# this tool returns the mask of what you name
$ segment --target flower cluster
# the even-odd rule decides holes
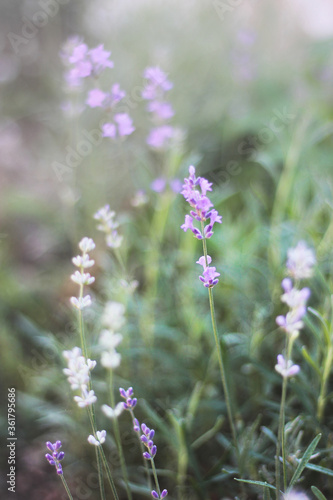
[[[165,99],[165,93],[171,89],[173,85],[167,78],[166,74],[158,67],[147,67],[144,72],[144,76],[147,81],[146,85],[142,93],[142,97],[149,102],[147,108],[152,115],[153,120],[157,126],[152,129],[147,139],[147,144],[152,147],[158,149],[164,149],[168,147],[175,134],[175,129],[171,126],[167,124],[167,121],[175,115],[172,106]]]
[[[205,178],[195,176],[195,167],[191,165],[189,168],[189,177],[184,179],[184,184],[181,193],[192,208],[190,215],[186,215],[184,224],[180,227],[186,232],[189,228],[197,239],[209,239],[213,234],[213,227],[215,223],[222,223],[222,218],[214,208],[212,203],[207,196],[207,191],[212,191],[212,184]],[[204,228],[203,232],[194,226],[193,222],[196,220],[204,224],[209,218],[209,223]]]
[[[195,172],[195,167],[191,165],[189,168],[189,177],[184,179],[184,184],[181,193],[190,205],[192,209],[189,214],[185,215],[185,221],[181,228],[186,232],[189,228],[195,237],[200,240],[210,239],[213,234],[213,227],[215,223],[222,223],[222,218],[214,208],[212,203],[207,196],[207,191],[212,191],[212,184],[206,179],[202,177],[196,177]],[[216,272],[216,268],[208,265],[212,262],[211,256],[205,254],[196,262],[203,267],[203,273],[199,278],[207,288],[211,288],[217,284],[220,273]],[[194,226],[194,220],[201,222],[201,230]],[[205,224],[209,218],[209,224]]]
[[[97,398],[93,390],[88,390],[90,382],[90,372],[96,365],[96,361],[88,360],[83,356],[79,347],[75,347],[70,351],[64,351],[63,356],[67,361],[68,367],[63,370],[68,379],[72,390],[80,390],[82,396],[75,396],[74,399],[81,408],[88,406],[96,402]]]
[[[116,331],[123,326],[125,322],[124,314],[125,308],[123,304],[111,301],[106,304],[104,313],[102,317],[102,324],[108,328],[103,329],[99,338],[99,344],[103,350],[101,357],[101,363],[105,368],[114,369],[120,365],[121,359],[121,355],[116,351],[116,347],[120,344],[124,337]]]
[[[84,78],[91,76],[98,76],[105,68],[113,68],[114,64],[109,58],[112,53],[104,50],[104,45],[100,45],[90,50],[89,47],[78,38],[72,38],[67,43],[61,54],[63,61],[69,68],[68,72],[66,73],[65,78],[68,84],[73,87],[76,87],[81,85]]]
[[[287,261],[286,265],[289,273],[295,280],[306,279],[312,277],[313,273],[313,268],[316,263],[316,258],[313,250],[309,249],[304,241],[299,241],[295,248],[288,249],[287,256]]]
[[[147,460],[153,461],[155,456],[157,452],[157,446],[153,443],[153,438],[155,434],[155,430],[148,427],[142,422],[141,429],[143,434],[140,437],[141,441],[147,449],[149,451],[143,452],[143,457]],[[160,494],[153,489],[151,492],[152,497],[156,499],[162,499],[166,497],[168,492],[165,488]],[[140,423],[135,419],[137,424]],[[157,491],[160,491],[159,486]]]
[[[278,326],[284,330],[291,344],[298,336],[300,331],[304,325],[302,319],[306,313],[306,304],[310,296],[310,289],[306,287],[299,289],[293,283],[292,279],[288,278],[284,278],[281,285],[284,292],[281,296],[281,301],[289,307],[289,310],[285,316],[280,315],[275,319]],[[287,268],[290,275],[297,281],[301,279],[311,277],[313,273],[313,267],[316,261],[313,251],[308,248],[304,242],[299,242],[296,247],[288,250]],[[293,365],[291,359],[285,359],[283,355],[279,354],[277,358],[276,371],[284,377],[290,377],[296,375],[301,368],[297,365]]]
[[[132,387],[128,388],[127,392],[123,388],[119,388],[120,395],[127,401],[123,403],[123,408],[130,411],[131,410],[136,406],[137,402],[137,398],[133,398],[134,392]]]
[[[89,435],[87,439],[90,444],[97,446],[99,446],[105,442],[106,436],[106,431],[104,430],[100,431],[96,431],[96,437],[92,435]]]
[[[97,77],[107,68],[113,68],[114,64],[110,59],[111,52],[104,50],[104,46],[100,45],[91,49],[78,38],[74,38],[67,43],[61,55],[64,62],[69,68],[68,72],[65,75],[65,79],[70,88],[80,87],[84,79],[88,77]],[[101,108],[113,114],[112,118],[102,126],[102,136],[111,138],[122,137],[132,134],[135,129],[133,125],[132,120],[127,113],[115,113],[115,107],[126,95],[118,83],[114,83],[111,87],[110,91],[105,92],[98,88],[94,88],[89,91],[85,104],[91,108]]]
[[[94,214],[94,219],[100,222],[96,229],[98,229],[106,234],[106,242],[108,247],[115,248],[120,248],[123,238],[118,232],[119,222],[115,218],[116,215],[114,211],[111,211],[109,205],[105,205]]]
[[[62,450],[61,453],[59,450],[62,446],[61,441],[56,441],[55,443],[51,443],[50,441],[46,442],[46,446],[52,454],[47,453],[45,456],[48,461],[50,464],[55,466],[56,468],[57,474],[62,475],[63,473],[62,466],[59,462],[64,458],[65,454]]]
[[[92,251],[95,247],[95,244],[92,239],[85,237],[79,242],[79,247],[82,252],[82,255],[79,255],[73,258],[72,261],[75,266],[79,268],[71,277],[72,281],[79,285],[79,297],[71,297],[70,301],[74,307],[80,310],[91,305],[91,300],[90,295],[83,296],[83,292],[84,286],[92,284],[96,279],[87,272],[85,272],[87,268],[89,268],[93,266],[95,262],[89,257],[88,252]]]

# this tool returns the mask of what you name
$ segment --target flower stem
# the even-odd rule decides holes
[[[152,459],[151,457],[151,461],[152,469],[154,477],[155,483],[159,497],[161,496],[161,492],[158,479],[156,470],[153,457]]]
[[[216,320],[214,302],[212,289],[208,288],[209,295],[209,299],[211,318],[214,336],[218,358],[219,365],[222,384],[226,403],[229,422],[232,434],[233,441],[236,453],[239,470],[240,477],[242,477],[242,470],[241,457],[237,439],[237,435],[234,420],[229,389],[227,381],[226,372],[223,359],[223,355],[217,332]],[[203,238],[203,248],[206,266],[208,266],[208,262],[207,243],[205,238]],[[201,221],[202,230],[202,234],[204,234],[204,225]]]
[[[285,408],[287,389],[287,384],[288,378],[285,376],[283,379],[282,391],[280,407],[278,435],[276,451],[275,467],[276,473],[276,500],[279,500],[280,494],[280,448],[282,451],[283,480],[284,492],[287,488],[286,460],[285,432]],[[288,335],[287,339],[286,352],[286,366],[288,366],[288,363],[291,358],[292,349],[294,338]],[[281,448],[279,447],[281,442]]]
[[[106,460],[104,452],[101,445],[99,446],[97,452],[97,464],[99,480],[101,495],[102,500],[105,500],[105,495],[103,479],[103,473],[100,459],[100,455],[102,457],[104,465],[110,484],[115,500],[119,500],[111,474],[109,467]],[[81,342],[81,347],[83,355],[87,360],[87,351],[84,328],[84,324],[81,310],[79,310],[79,330]],[[93,404],[89,407],[87,407],[88,414],[94,436],[96,437],[97,429],[95,415],[94,405]],[[80,287],[80,299],[83,295],[83,284]],[[91,390],[91,377],[89,380],[89,390]]]
[[[73,498],[71,494],[70,490],[66,481],[63,475],[60,476],[65,489],[67,493],[70,500],[73,500]]]
[[[121,439],[118,422],[117,418],[116,416],[113,420],[114,433],[118,451],[120,459],[121,468],[124,479],[128,500],[132,500],[132,494],[129,486],[129,482],[126,465],[122,446]],[[109,385],[110,387],[110,397],[111,407],[114,408],[115,404],[114,398],[113,381],[113,371],[111,368],[110,373]]]

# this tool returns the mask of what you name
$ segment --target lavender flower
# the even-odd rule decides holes
[[[86,360],[79,347],[75,347],[70,351],[63,351],[63,356],[67,361],[68,367],[63,370],[68,379],[72,390],[80,390],[81,394],[80,396],[75,396],[74,399],[77,403],[79,407],[83,407],[88,406],[96,402],[97,398],[93,390],[88,390],[90,379],[90,372],[96,365],[96,361]]]
[[[195,166],[189,166],[189,177],[184,179],[183,189],[181,193],[192,208],[189,215],[185,215],[185,223],[180,227],[186,232],[189,228],[197,239],[209,239],[213,234],[213,227],[215,223],[222,223],[222,218],[215,209],[212,208],[213,204],[207,196],[207,191],[212,191],[212,184],[207,179],[195,176]],[[209,218],[209,223],[204,228],[203,233],[193,225],[194,220],[205,223]]]
[[[174,112],[172,106],[165,99],[165,93],[171,89],[173,85],[167,78],[166,74],[159,67],[149,67],[144,71],[144,76],[147,80],[147,83],[142,93],[142,97],[149,101],[147,107],[152,116],[152,120],[159,126],[153,128],[150,132],[147,138],[147,144],[153,148],[161,150],[166,149],[170,146],[171,141],[176,135],[176,130],[165,122],[174,116]]]
[[[95,213],[94,218],[101,223],[97,226],[97,230],[98,229],[106,234],[106,242],[108,247],[115,248],[120,248],[123,238],[118,233],[119,222],[115,218],[115,212],[110,210],[109,205],[105,205]]]
[[[61,441],[57,441],[54,443],[48,442],[50,441],[46,442],[46,446],[48,449],[52,454],[49,453],[45,454],[46,459],[47,459],[50,464],[55,466],[58,475],[62,475],[63,473],[62,466],[59,462],[64,458],[65,454],[63,451],[59,452],[59,450],[62,446]]]
[[[91,76],[98,76],[104,69],[113,67],[113,62],[109,60],[111,53],[105,50],[103,45],[100,45],[90,50],[87,45],[80,40],[76,38],[67,43],[61,54],[63,61],[69,68],[69,69],[65,76],[67,83],[71,86],[80,86],[82,79]]]
[[[313,274],[313,267],[316,263],[316,259],[313,250],[309,249],[304,241],[300,241],[295,248],[290,248],[287,253],[288,257],[286,264],[290,275],[296,279],[296,280],[310,278]]]
[[[195,263],[202,265],[203,267],[203,276],[199,276],[199,278],[203,283],[205,287],[211,288],[217,284],[219,280],[217,278],[221,274],[216,272],[216,268],[214,267],[209,267],[206,263],[205,256],[203,256]],[[212,260],[210,256],[208,254],[207,256],[207,263],[210,264]]]
[[[121,360],[121,355],[116,351],[116,347],[120,344],[124,337],[119,333],[114,333],[113,331],[104,329],[101,333],[99,339],[99,344],[103,350],[101,357],[101,364],[106,368],[113,369],[117,368],[120,364]]]
[[[83,271],[88,268],[93,266],[95,262],[89,257],[88,252],[92,251],[95,247],[94,241],[90,238],[85,237],[80,241],[79,246],[80,250],[82,251],[82,255],[79,255],[73,258],[72,261],[75,266],[80,269],[74,272],[71,276],[72,281],[79,285],[79,297],[71,297],[70,301],[73,306],[79,310],[90,306],[92,302],[90,295],[83,296],[83,292],[84,286],[92,284],[96,279],[89,274]]]
[[[105,442],[106,436],[106,431],[104,430],[100,431],[96,431],[96,437],[92,435],[89,435],[87,439],[89,443],[95,446],[99,446]]]
[[[301,368],[297,365],[293,365],[292,361],[290,360],[287,361],[281,353],[277,357],[277,363],[275,366],[275,370],[284,378],[288,378],[294,376],[299,373],[300,369]]]
[[[155,470],[154,459],[156,455],[157,451],[157,446],[154,444],[153,439],[155,434],[155,430],[148,427],[142,422],[141,429],[143,434],[140,437],[141,441],[148,451],[144,452],[143,456],[146,460],[150,460],[152,463],[153,470]],[[165,488],[159,495],[160,490],[158,480],[156,474],[155,475],[156,486],[158,491],[152,489],[151,493],[152,497],[158,499],[162,499],[166,497],[168,492]],[[136,420],[135,424],[135,428],[138,423]]]
[[[149,450],[148,451],[143,453],[143,457],[148,460],[154,458],[157,452],[157,446],[154,444],[153,439],[155,432],[154,430],[149,428],[143,423],[141,425],[141,429],[143,433],[140,438],[145,447]]]
[[[131,411],[136,405],[137,403],[137,398],[133,398],[134,392],[132,387],[130,387],[126,392],[123,388],[119,388],[119,390],[121,397],[123,397],[126,401],[123,405],[124,409],[127,410]]]
[[[121,303],[113,301],[108,301],[105,306],[104,311],[102,317],[102,324],[111,330],[115,332],[123,327],[126,322],[124,314],[125,312],[125,306]]]
[[[120,415],[124,410],[124,404],[123,402],[119,402],[115,407],[116,408],[111,408],[111,407],[105,404],[104,405],[103,404],[101,408],[103,412],[108,418],[113,419],[118,418]]]

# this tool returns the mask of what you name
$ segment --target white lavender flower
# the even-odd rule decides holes
[[[111,211],[109,205],[105,205],[95,213],[94,218],[100,222],[97,227],[97,229],[105,233],[107,246],[114,248],[120,248],[123,238],[118,232],[119,222],[115,219],[116,213],[113,211]]]
[[[104,414],[109,418],[113,419],[118,417],[124,410],[124,403],[122,402],[118,402],[114,409],[109,406],[104,404],[101,408]]]
[[[85,286],[92,284],[96,279],[88,273],[84,272],[85,269],[93,266],[95,262],[89,256],[87,252],[92,250],[95,248],[95,244],[91,238],[85,237],[79,242],[79,247],[83,254],[73,257],[72,261],[75,266],[79,268],[79,270],[76,270],[71,276],[72,281],[79,285],[79,292],[78,297],[71,297],[70,302],[76,309],[81,310],[84,308],[89,307],[92,303],[90,295],[83,296],[84,285]]]
[[[92,435],[89,435],[87,439],[90,444],[97,446],[99,446],[105,442],[106,436],[106,431],[104,430],[100,431],[96,431],[96,437]]]
[[[295,248],[290,248],[287,253],[288,258],[286,265],[291,276],[298,280],[303,279],[310,278],[313,274],[313,266],[315,265],[316,261],[315,255],[312,249],[308,248],[304,241],[300,241]]]
[[[126,321],[124,316],[125,310],[125,306],[118,302],[110,301],[106,303],[104,311],[102,318],[102,324],[112,331],[117,331],[123,327]]]
[[[68,367],[63,370],[63,371],[67,377],[72,390],[80,390],[82,396],[75,396],[74,399],[77,403],[79,407],[84,407],[92,404],[98,400],[93,390],[88,391],[90,379],[90,372],[96,365],[96,361],[88,359],[86,360],[82,353],[81,348],[75,347],[70,351],[64,351],[63,355],[67,362]]]

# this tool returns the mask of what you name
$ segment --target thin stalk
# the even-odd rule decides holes
[[[105,495],[103,479],[103,474],[99,455],[101,452],[102,458],[106,456],[105,455],[101,445],[98,448],[98,455],[97,464],[99,480],[101,495],[102,500],[106,500]],[[87,350],[85,336],[84,328],[84,324],[81,310],[79,310],[79,330],[81,342],[81,347],[83,355],[87,360]],[[97,437],[96,433],[97,429],[95,416],[94,405],[92,405],[87,407],[88,414],[94,436]],[[115,500],[119,500],[112,477],[106,460],[105,458],[104,464],[106,471],[110,484]],[[80,285],[80,299],[83,295],[83,285]],[[90,378],[88,387],[91,391],[91,380]]]
[[[115,438],[120,459],[121,468],[124,479],[128,500],[132,500],[132,494],[129,486],[129,482],[126,465],[122,446],[121,439],[118,422],[117,417],[113,418],[113,425]],[[110,373],[109,383],[110,387],[110,397],[111,407],[114,408],[115,404],[114,396],[113,383],[113,371],[111,368]]]
[[[280,444],[281,442],[283,461],[283,468],[284,486],[286,490],[286,483],[285,460],[285,443],[284,436],[285,414],[285,406],[287,387],[287,377],[284,377],[283,380],[281,400],[280,408],[279,421],[278,436],[276,450],[275,468],[276,472],[276,500],[279,500],[280,496],[280,448]]]
[[[70,500],[73,500],[73,498],[71,494],[70,490],[66,481],[63,475],[60,475],[62,482],[67,493]]]
[[[143,458],[143,459],[143,461],[146,472],[148,484],[149,489],[151,490],[152,486],[151,483],[151,479],[149,471],[149,466],[148,468],[147,460]],[[140,433],[138,433],[136,432],[140,446],[141,453],[142,457],[143,457],[144,450],[144,446],[140,438]],[[133,422],[135,418],[135,416],[132,408],[129,409],[132,419]]]
[[[286,460],[285,432],[285,405],[286,401],[287,387],[288,377],[283,377],[282,393],[281,398],[279,418],[279,423],[277,444],[276,451],[275,467],[276,471],[276,499],[279,500],[280,488],[281,481],[280,478],[280,448],[282,451],[283,481],[284,491],[286,491],[287,487]],[[291,358],[292,349],[295,338],[291,337],[287,333],[286,358],[286,366],[288,366],[288,363]],[[279,447],[281,442],[281,448]]]
[[[330,343],[324,365],[323,376],[322,374],[320,393],[318,398],[317,415],[318,421],[321,422],[323,418],[324,411],[326,400],[327,386],[329,377],[331,370],[333,359],[333,347]]]
[[[159,497],[161,496],[161,492],[158,479],[156,470],[153,457],[152,459],[151,457],[151,461],[152,469],[153,473],[156,487]]]
[[[103,477],[101,463],[101,459],[99,451],[98,446],[95,447],[98,471],[99,484],[100,488],[101,498],[102,500],[106,499],[105,495],[105,491]]]
[[[242,477],[242,468],[240,451],[238,446],[236,429],[235,427],[231,402],[230,394],[228,385],[221,347],[218,337],[215,312],[214,302],[212,289],[208,288],[209,295],[209,299],[211,318],[214,336],[218,358],[219,365],[222,384],[227,408],[228,417],[233,439],[234,445],[236,452],[239,469],[240,477]],[[206,266],[208,266],[208,262],[207,243],[205,238],[203,238],[203,247]],[[204,225],[201,221],[202,230],[202,234],[204,234]]]

